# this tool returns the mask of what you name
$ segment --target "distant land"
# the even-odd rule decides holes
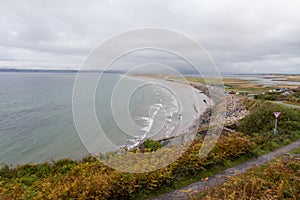
[[[86,70],[66,69],[31,69],[17,68],[19,69],[13,68],[15,69],[7,68],[0,68],[0,72],[13,72],[32,73],[34,72],[39,73],[97,73],[101,72],[108,73],[114,73],[121,74],[126,73],[126,71],[118,70],[109,70],[105,71],[99,70]],[[230,73],[222,72],[221,74],[226,76],[227,75],[239,75],[246,76],[244,75],[266,76],[300,76],[300,74],[290,73]],[[189,71],[185,71],[187,72],[183,72],[181,73],[189,76],[194,75]]]
[[[274,75],[279,76],[299,76],[300,74],[292,73],[239,73],[234,75],[255,75],[270,76]]]
[[[66,69],[62,70],[56,69],[1,69],[0,67],[0,72],[15,72],[30,73],[34,72],[41,73],[80,73],[95,73],[99,72],[110,73],[122,73],[122,71],[112,70],[105,71],[97,70],[80,70]]]

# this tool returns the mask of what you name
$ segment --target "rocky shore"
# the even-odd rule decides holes
[[[231,125],[239,120],[243,119],[246,116],[250,113],[245,107],[243,104],[243,99],[235,95],[229,94],[228,94],[226,98],[227,98],[227,110],[226,114],[225,125]]]
[[[197,120],[197,121],[193,127],[190,127],[190,130],[185,134],[175,137],[169,138],[165,138],[158,141],[165,146],[183,143],[190,140],[190,139],[195,137],[195,134],[200,135],[205,135],[211,118],[212,107],[208,107],[206,111],[201,114]],[[232,94],[226,94],[226,115],[224,125],[224,131],[229,132],[233,132],[235,131],[230,129],[226,127],[230,126],[242,119],[250,113],[243,104],[243,98]],[[209,91],[214,91],[214,87],[209,85],[209,86],[205,85],[205,84],[189,82],[189,83],[172,79],[171,81],[184,83],[192,86],[209,97],[210,97]],[[209,90],[208,87],[212,87]]]
[[[189,82],[171,78],[161,77],[144,77],[138,76],[138,78],[148,79],[149,80],[153,79],[170,82],[174,82],[174,84],[179,83],[185,85],[189,85],[196,89],[200,93],[201,93],[207,97],[205,104],[208,105],[204,112],[199,113],[199,117],[192,122],[191,122],[189,127],[185,129],[185,131],[179,134],[168,137],[153,139],[159,142],[165,146],[182,144],[186,142],[189,142],[195,138],[196,136],[205,135],[211,120],[212,111],[213,107],[216,102],[213,102],[211,96],[214,95],[217,97],[219,92],[221,98],[225,96],[226,100],[226,111],[223,130],[226,132],[234,132],[234,130],[229,129],[229,127],[249,114],[249,112],[243,104],[243,99],[233,94],[228,94],[224,95],[224,90],[216,86],[193,82]],[[211,91],[214,94],[210,94]],[[139,144],[142,145],[142,143]]]

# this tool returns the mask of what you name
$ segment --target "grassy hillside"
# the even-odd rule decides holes
[[[300,130],[300,110],[291,108],[284,106],[278,105],[263,101],[253,101],[256,103],[248,106],[252,111],[252,113],[244,118],[238,126],[238,130],[249,135],[260,134],[266,133],[272,131],[275,121],[274,117],[272,114],[273,111],[281,111],[282,113],[278,121],[278,128],[279,132],[283,133],[287,133],[293,131]]]
[[[0,199],[67,199],[71,198],[76,199],[139,199],[149,197],[181,187],[219,172],[224,169],[246,160],[270,151],[296,140],[300,137],[300,114],[299,110],[292,109],[263,102],[251,101],[246,101],[246,106],[254,112],[242,120],[236,128],[242,132],[227,134],[223,134],[220,138],[218,143],[209,154],[206,158],[199,159],[199,150],[201,147],[203,139],[199,136],[182,156],[177,160],[168,166],[156,171],[145,173],[138,173],[132,174],[117,171],[104,165],[97,159],[89,156],[81,161],[74,161],[66,159],[50,163],[46,162],[41,164],[29,164],[11,168],[4,164],[0,170]],[[151,154],[155,150],[160,151],[161,155],[168,156],[172,156],[172,149],[166,148],[162,148],[148,141],[144,148],[150,150],[145,152]],[[272,131],[274,119],[270,111],[277,110],[284,112],[278,125],[280,131],[278,135],[274,135]],[[153,166],[160,164],[158,163],[147,163]]]

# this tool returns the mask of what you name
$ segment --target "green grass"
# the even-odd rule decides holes
[[[265,136],[266,141],[261,142],[260,144],[253,149],[253,154],[255,154],[255,156],[259,156],[270,152],[289,144],[298,139],[300,139],[300,131],[294,131],[289,134],[281,134],[275,135],[272,133],[268,133],[268,136]],[[261,140],[261,136],[257,135],[253,137],[258,140]]]
[[[249,104],[249,109],[253,110],[251,114],[242,119],[238,127],[237,126],[238,131],[244,132],[249,135],[252,135],[266,133],[271,133],[273,129],[275,121],[273,114],[272,115],[273,111],[281,111],[282,113],[278,121],[278,129],[279,133],[287,133],[287,132],[300,130],[300,114],[299,109],[297,109],[285,106],[264,101],[259,101],[259,104]]]
[[[288,101],[284,101],[284,103],[292,105],[300,106],[300,103]]]
[[[293,154],[300,154],[300,147],[296,149],[290,152]]]

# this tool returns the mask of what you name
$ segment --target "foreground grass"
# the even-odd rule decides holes
[[[299,160],[291,159],[279,158],[274,161],[262,166],[258,167],[254,167],[247,171],[247,173],[238,175],[229,179],[229,181],[217,187],[211,189],[198,195],[195,199],[263,199],[293,199],[295,200],[300,199],[300,164]]]
[[[12,168],[5,166],[0,170],[0,199],[30,199],[34,198],[43,199],[71,198],[82,199],[104,199],[145,198],[150,194],[164,187],[174,188],[180,182],[199,177],[209,175],[208,169],[212,169],[215,166],[221,166],[227,160],[234,160],[250,152],[253,146],[248,137],[238,133],[227,136],[221,136],[221,139],[207,158],[199,159],[199,150],[201,146],[201,140],[192,144],[188,150],[177,160],[170,165],[159,170],[151,172],[135,174],[120,172],[103,165],[99,160],[92,158],[87,158],[80,162],[76,162],[68,160],[62,160],[52,164],[48,163],[44,163],[39,165],[32,165],[30,164]],[[167,148],[163,148],[164,155],[172,156],[172,154]],[[142,163],[154,165],[159,163]]]
[[[193,177],[182,177],[178,180],[174,181],[172,185],[163,185],[159,188],[157,190],[150,192],[152,193],[146,192],[142,192],[131,199],[151,199],[156,197],[162,194],[170,192],[177,189],[182,188],[191,184],[199,181],[204,180],[208,177],[210,177],[219,173],[220,173],[226,169],[244,162],[254,157],[255,156],[249,156],[245,155],[233,160],[227,160],[222,163],[217,164],[206,170],[197,172]]]
[[[271,136],[271,133],[268,137],[256,136],[251,138],[242,134],[237,133],[222,136],[219,142],[206,159],[200,159],[198,153],[201,146],[201,142],[194,143],[191,147],[179,160],[164,168],[153,172],[137,174],[123,173],[110,168],[102,164],[99,160],[92,158],[87,158],[79,162],[68,160],[62,160],[51,164],[47,163],[36,165],[27,164],[16,168],[9,168],[5,165],[0,171],[0,199],[62,199],[66,198],[87,199],[141,199],[150,198],[168,191],[185,186],[189,184],[220,172],[227,168],[277,148],[293,141],[300,137],[300,132],[294,132],[289,135]],[[254,143],[258,141],[261,143]]]

